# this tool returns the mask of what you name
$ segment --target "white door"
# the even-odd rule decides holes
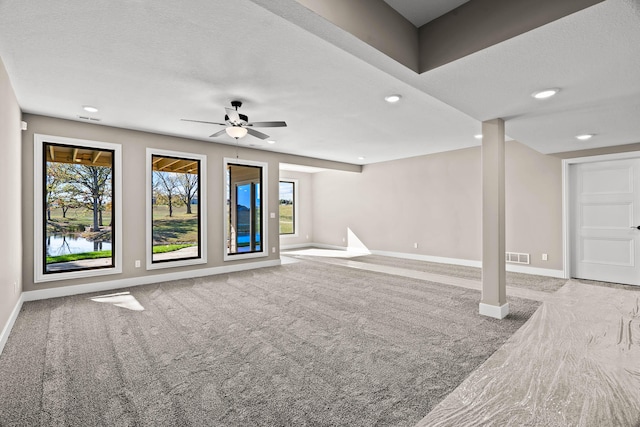
[[[570,170],[572,219],[572,276],[578,278],[636,285],[640,285],[640,264],[637,259],[640,254],[640,179],[640,159],[619,160],[572,165]]]

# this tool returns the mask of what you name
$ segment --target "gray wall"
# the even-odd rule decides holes
[[[21,112],[3,63],[0,58],[0,145],[2,154],[0,158],[0,198],[2,205],[0,212],[0,234],[2,241],[0,248],[0,332],[4,329],[22,291],[22,249],[21,226],[21,187],[19,178],[21,173],[21,132],[20,128]]]
[[[562,161],[555,157],[542,154],[514,140],[506,144],[505,187],[506,217],[506,250],[512,252],[531,253],[531,266],[543,268],[563,270],[562,235]],[[548,254],[548,261],[542,261],[540,256],[544,253]]]
[[[341,246],[347,246],[349,228],[370,250],[478,261],[481,257],[481,176],[480,147],[364,166],[362,174],[329,171],[313,174],[313,236],[316,243]],[[561,159],[541,154],[515,141],[510,141],[506,147],[506,245],[508,251],[531,253],[531,267],[562,270],[562,202]],[[541,261],[542,253],[548,253],[548,261]]]
[[[477,250],[480,246],[481,236],[479,222],[467,219],[469,212],[479,212],[481,204],[481,186],[478,178],[480,173],[479,150],[468,149],[375,164],[365,166],[361,174],[322,172],[313,176],[314,202],[314,237],[316,242],[333,245],[343,245],[349,228],[370,250],[420,254],[467,259],[478,259]],[[413,248],[414,243],[418,243],[418,249]]]

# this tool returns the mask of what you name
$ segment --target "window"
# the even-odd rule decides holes
[[[297,210],[296,201],[296,183],[293,181],[280,181],[279,186],[279,231],[281,235],[296,235],[296,208]]]
[[[204,188],[206,165],[206,156],[155,149],[147,149],[147,268],[150,269],[206,263],[205,224],[203,210],[206,205]]]
[[[120,205],[120,145],[41,135],[34,136],[34,265],[35,271],[34,280],[38,282],[116,273],[121,272]]]
[[[254,162],[235,159],[225,159],[225,181],[226,185],[225,198],[225,260],[269,255],[265,249],[267,232],[264,216],[266,209],[262,202],[266,197],[266,189],[263,184],[266,180],[266,163]]]

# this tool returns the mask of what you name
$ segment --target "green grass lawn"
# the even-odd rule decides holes
[[[86,227],[93,226],[93,211],[84,208],[70,209],[67,212],[66,217],[63,218],[62,209],[57,208],[51,210],[51,222],[56,224],[48,224],[48,228],[52,231],[59,231],[63,228],[71,232],[74,231],[84,231]],[[105,226],[109,226],[111,222],[111,212],[105,211],[103,213],[103,223]]]
[[[280,234],[294,234],[293,211],[293,205],[286,205],[283,204],[279,205],[280,227]]]
[[[198,227],[197,206],[192,204],[192,214],[186,214],[186,206],[177,207],[173,209],[173,216],[169,218],[169,211],[167,206],[161,205],[157,205],[153,207],[153,239],[154,253],[156,253],[156,247],[171,245],[176,246],[176,250],[185,247],[197,245],[199,236]],[[158,249],[160,251],[167,252],[167,250]]]
[[[165,253],[174,251],[188,247],[196,246],[193,244],[171,244],[169,245],[154,245],[152,251],[154,254],[161,253]]]
[[[107,250],[105,251],[99,251],[80,253],[74,254],[70,254],[55,256],[46,256],[46,264],[50,264],[62,262],[68,262],[89,259],[109,258],[113,255],[111,250]]]

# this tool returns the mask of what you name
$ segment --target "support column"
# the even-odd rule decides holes
[[[506,300],[505,243],[505,142],[504,119],[493,119],[482,123],[482,194],[483,198],[482,207],[482,296],[479,308],[479,314],[487,316],[502,319],[509,313],[509,306]]]

